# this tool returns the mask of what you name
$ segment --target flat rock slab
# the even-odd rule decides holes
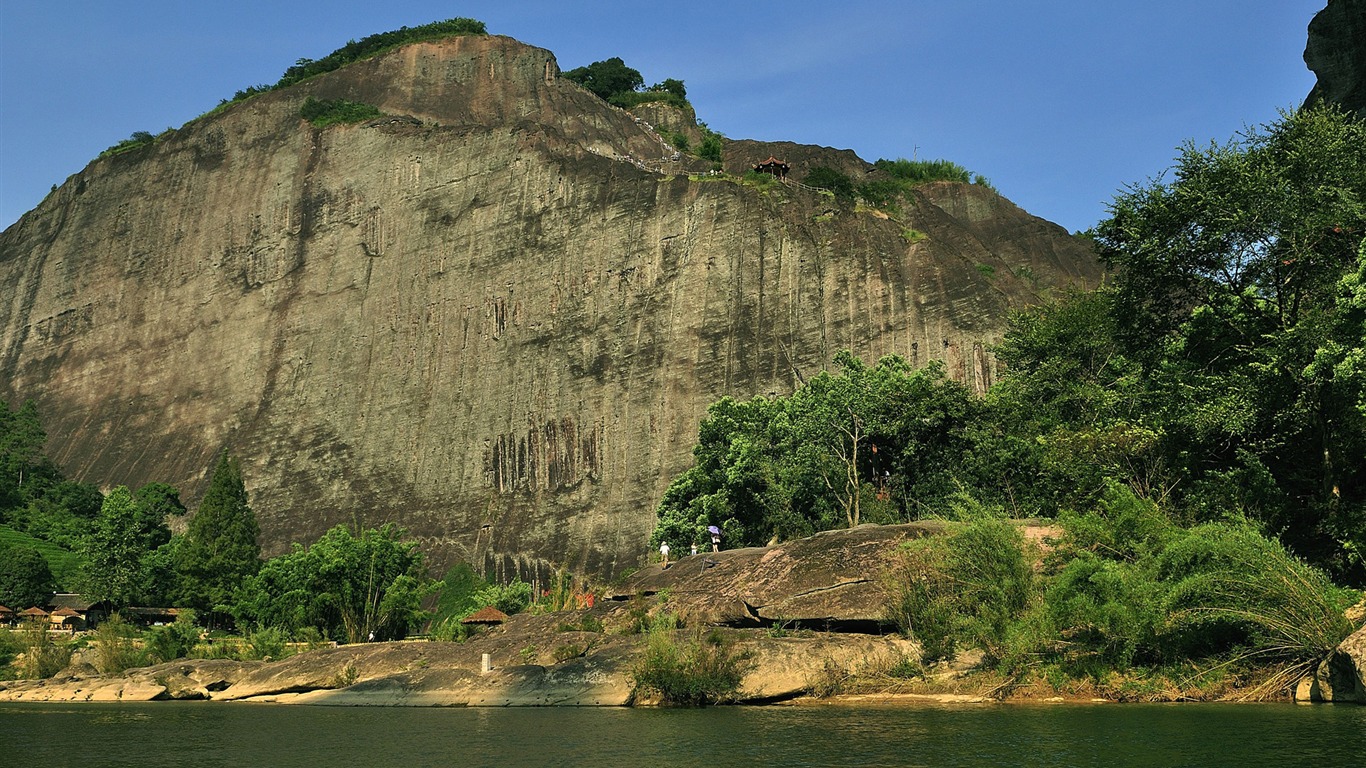
[[[807,538],[765,547],[746,548],[687,556],[667,566],[652,564],[629,577],[605,596],[621,601],[638,594],[650,595],[668,591],[671,608],[688,619],[723,623],[743,627],[791,620],[809,626],[825,622],[880,622],[886,614],[885,571],[895,550],[906,541],[942,532],[943,524],[934,521],[897,525],[865,525],[853,529],[826,531]]]

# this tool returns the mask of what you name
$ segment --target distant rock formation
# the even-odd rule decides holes
[[[0,236],[0,398],[38,400],[55,460],[78,479],[109,485],[171,481],[193,505],[217,450],[239,455],[267,556],[313,540],[337,523],[396,523],[411,531],[439,568],[462,559],[494,578],[545,576],[560,566],[607,576],[642,563],[658,500],[672,478],[689,464],[699,421],[717,397],[787,393],[847,347],[868,361],[894,352],[917,364],[942,360],[952,376],[981,391],[1000,374],[989,348],[1001,339],[1008,313],[1070,285],[1096,285],[1102,272],[1089,247],[1060,227],[1030,215],[985,186],[943,182],[917,187],[898,221],[792,185],[763,190],[711,173],[712,162],[672,154],[649,124],[561,78],[552,53],[497,35],[415,43],[206,115],[140,149],[92,161]],[[879,173],[849,150],[734,140],[725,144],[723,166],[736,174],[774,153],[799,170],[820,164],[862,177]],[[389,116],[366,123],[315,128],[298,115],[307,97],[365,102]]]
[[[1306,101],[1306,105],[1321,102],[1335,103],[1366,118],[1366,0],[1329,0],[1325,8],[1315,15],[1308,28],[1308,40],[1303,59],[1309,69],[1317,75],[1317,81]]]

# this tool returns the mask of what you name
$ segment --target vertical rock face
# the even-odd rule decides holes
[[[411,45],[195,121],[151,147],[91,162],[0,237],[0,397],[37,399],[46,419],[50,451],[73,476],[98,483],[174,482],[195,498],[214,453],[225,446],[240,457],[268,555],[311,540],[338,522],[397,522],[416,535],[439,564],[464,558],[498,575],[566,566],[607,574],[637,562],[653,523],[653,506],[673,475],[688,465],[699,420],[716,397],[787,392],[845,347],[868,359],[895,352],[919,363],[943,359],[953,375],[983,389],[998,373],[987,347],[1000,339],[1006,312],[1063,285],[1095,283],[1100,271],[1090,253],[1060,228],[1028,215],[985,187],[943,183],[919,188],[906,218],[925,238],[907,237],[906,224],[837,205],[826,196],[787,186],[765,192],[729,181],[644,170],[663,150],[649,128],[561,78],[551,54],[498,36]],[[317,130],[297,116],[307,96],[367,101],[393,117]],[[727,165],[753,162],[771,146],[739,142],[727,148]],[[793,145],[794,161],[836,151]]]
[[[1366,118],[1366,0],[1329,0],[1325,8],[1315,15],[1308,28],[1308,40],[1304,55],[1305,63],[1319,78],[1305,103],[1330,102]]]

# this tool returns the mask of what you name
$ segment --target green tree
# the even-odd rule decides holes
[[[669,78],[651,86],[648,90],[652,91],[669,93],[681,100],[686,100],[686,89],[683,81],[677,79]]]
[[[332,529],[310,547],[294,546],[293,552],[269,560],[245,586],[237,611],[240,617],[262,627],[278,627],[296,632],[305,627],[315,627],[325,635],[354,643],[371,638],[383,640],[401,639],[425,617],[420,605],[422,598],[433,590],[431,582],[425,575],[425,560],[414,542],[403,541],[404,530],[391,525],[354,532],[343,524]]]
[[[119,608],[135,603],[147,587],[145,559],[148,553],[137,525],[137,504],[127,486],[117,486],[105,499],[98,519],[85,547],[86,568],[83,576],[84,590],[93,596],[109,601]]]
[[[644,81],[639,71],[627,66],[621,58],[613,57],[605,60],[594,62],[586,66],[573,69],[562,73],[565,78],[577,83],[604,100],[608,100],[616,94],[636,91],[643,87]]]
[[[224,452],[219,458],[202,501],[190,522],[185,538],[178,551],[178,569],[183,601],[207,614],[223,614],[234,601],[235,593],[245,580],[260,569],[259,529],[248,499],[237,460]]]
[[[31,547],[0,542],[0,585],[0,603],[16,611],[20,611],[32,606],[45,606],[57,586],[45,557],[35,549]]]
[[[41,490],[51,483],[57,473],[43,452],[46,434],[42,427],[35,402],[30,399],[21,404],[17,410],[11,411],[7,404],[0,412],[0,511],[19,506],[26,500],[38,496]]]
[[[168,485],[157,483],[144,486],[135,496],[125,485],[115,488],[104,500],[99,515],[84,546],[85,570],[82,580],[86,591],[119,607],[146,601],[154,591],[154,579],[157,575],[158,550],[170,541],[171,535],[165,519],[177,509],[183,513],[176,489]]]
[[[1130,188],[1110,205],[1112,216],[1095,230],[1104,257],[1117,271],[1114,314],[1123,353],[1140,364],[1161,408],[1158,413],[1168,465],[1181,471],[1179,486],[1183,506],[1197,519],[1215,517],[1230,507],[1245,509],[1277,532],[1294,551],[1355,580],[1366,579],[1360,556],[1366,548],[1366,415],[1363,411],[1362,347],[1366,347],[1359,280],[1366,258],[1366,124],[1330,106],[1287,114],[1224,145],[1184,146],[1171,181],[1158,180]]]

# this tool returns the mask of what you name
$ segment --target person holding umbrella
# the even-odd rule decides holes
[[[718,552],[720,548],[721,532],[717,526],[713,525],[707,529],[711,536],[713,552]]]

